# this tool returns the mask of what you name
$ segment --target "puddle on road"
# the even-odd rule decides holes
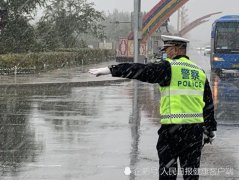
[[[132,120],[134,86],[132,82],[126,82],[119,84],[115,84],[111,86],[55,88],[40,91],[28,89],[21,90],[17,89],[11,89],[1,92],[0,97],[1,124],[0,125],[0,180],[15,179],[33,180],[42,179],[82,179],[86,180],[101,179],[114,179],[118,180],[129,179],[134,179],[139,180],[143,178],[150,179],[158,179],[157,171],[158,163],[156,148],[157,138],[157,131],[159,127],[158,118],[158,101],[159,95],[157,87],[146,83],[140,84],[139,91],[138,102],[140,109],[140,121],[136,122]],[[217,142],[214,146],[210,147],[210,152],[223,153],[226,155],[224,159],[218,154],[214,157],[219,165],[225,165],[225,161],[230,160],[230,163],[235,169],[239,167],[238,161],[239,155],[223,149],[224,146],[232,147],[233,152],[238,151],[239,146],[235,140],[235,132],[239,132],[236,126],[229,130],[226,129],[225,123],[237,123],[238,112],[235,107],[239,104],[238,99],[230,100],[230,98],[237,97],[238,88],[233,81],[219,79],[218,84],[214,78],[211,82],[214,95],[217,105],[216,116],[219,116],[219,122],[218,141],[224,141],[221,143]],[[125,167],[129,167],[139,174],[127,176],[124,173]],[[204,166],[211,165],[204,161],[213,156],[206,155],[206,157],[202,163]],[[224,139],[229,137],[227,133],[223,132],[232,132],[231,136],[232,140]],[[230,88],[226,89],[229,82]],[[230,97],[225,95],[230,92]],[[211,162],[215,162],[212,157]],[[231,115],[227,114],[229,110]],[[219,148],[217,151],[213,148]]]

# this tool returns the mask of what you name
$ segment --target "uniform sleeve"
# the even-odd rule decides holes
[[[214,107],[212,95],[210,87],[208,80],[206,80],[204,94],[204,99],[203,97],[205,104],[203,111],[204,122],[205,126],[208,131],[216,131],[217,129],[217,123],[214,117]]]
[[[113,77],[120,77],[139,80],[143,82],[154,83],[159,83],[160,86],[167,86],[170,84],[171,76],[171,67],[169,63],[170,62],[164,61],[156,64],[150,63],[150,64],[130,63],[124,63],[116,65],[109,66],[111,73]]]

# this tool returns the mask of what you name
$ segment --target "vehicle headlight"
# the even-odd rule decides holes
[[[219,57],[214,56],[213,59],[213,61],[224,61],[224,59]]]

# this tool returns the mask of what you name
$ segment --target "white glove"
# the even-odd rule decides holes
[[[204,130],[204,135],[207,137],[204,138],[204,142],[207,143],[213,144],[211,143],[214,141],[216,137],[216,131],[205,132]]]
[[[211,143],[215,140],[216,136],[216,131],[212,131],[208,133],[210,134],[208,135],[210,143],[213,144]]]
[[[107,67],[104,68],[90,69],[88,72],[94,75],[96,75],[96,77],[103,75],[107,75],[112,73],[111,72],[109,68]]]

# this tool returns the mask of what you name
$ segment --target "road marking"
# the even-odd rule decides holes
[[[28,164],[28,166],[33,167],[48,167],[46,168],[51,167],[62,167],[62,165],[50,165],[38,164],[40,165],[36,164]]]

